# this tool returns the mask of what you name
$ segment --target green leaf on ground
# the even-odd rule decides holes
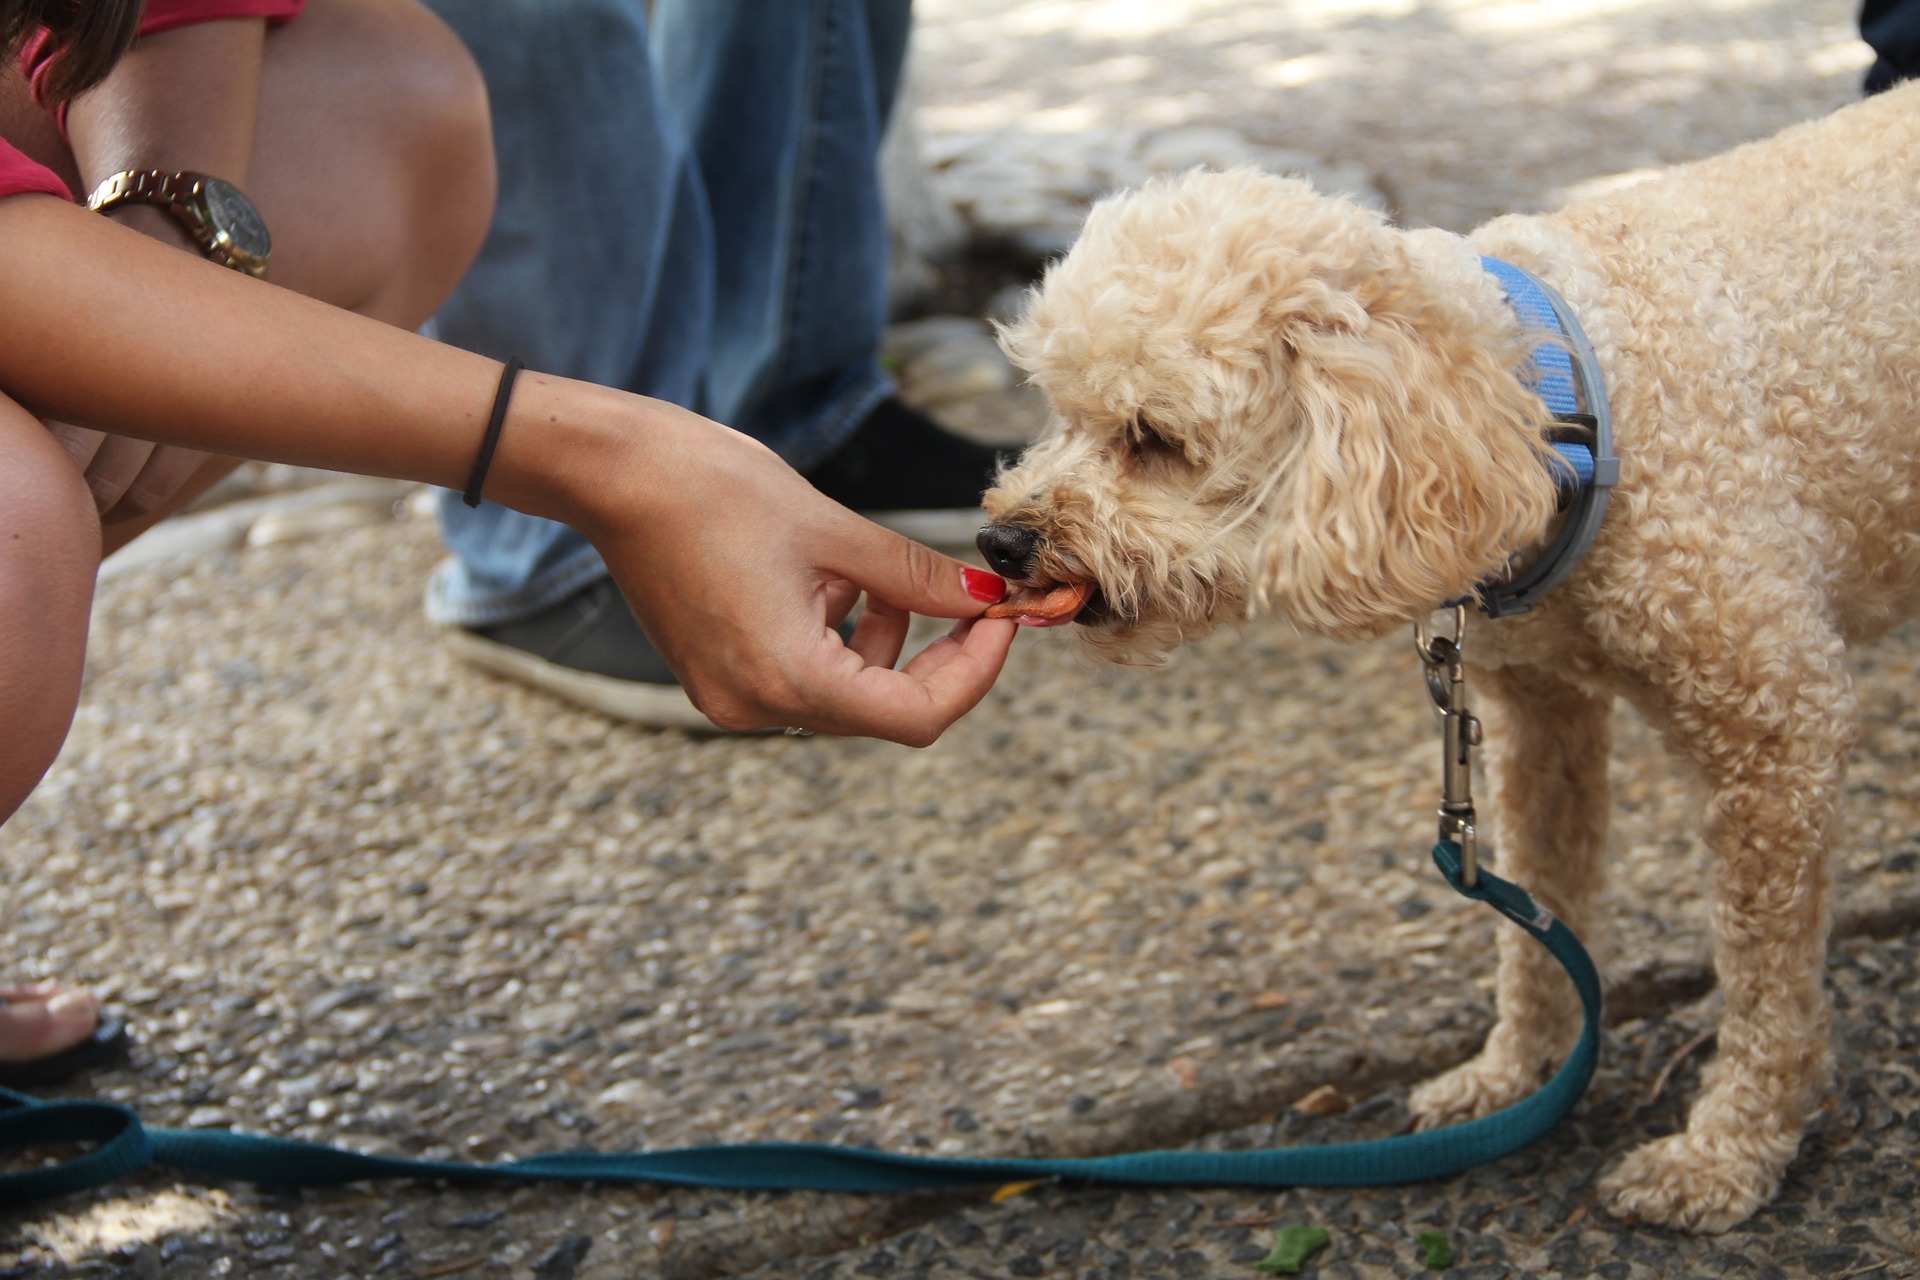
[[[1415,1241],[1422,1264],[1430,1269],[1441,1270],[1449,1268],[1455,1262],[1455,1254],[1447,1234],[1440,1231],[1424,1231],[1416,1234]]]
[[[1273,1273],[1298,1274],[1307,1259],[1330,1242],[1330,1234],[1322,1227],[1304,1224],[1291,1224],[1276,1229],[1274,1246],[1268,1256],[1255,1265],[1257,1270]]]

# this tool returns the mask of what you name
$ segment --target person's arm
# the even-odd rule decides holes
[[[136,169],[207,172],[245,189],[257,115],[266,26],[264,17],[220,19],[143,36],[101,84],[73,101],[67,113],[67,130],[81,181],[80,198],[114,173]],[[105,523],[138,520],[165,502],[210,461],[203,451],[163,445],[57,422],[53,431],[84,471]],[[196,256],[200,253],[174,215],[153,205],[126,204],[104,215]]]
[[[127,169],[191,170],[212,174],[245,189],[257,120],[266,32],[265,18],[218,19],[143,36],[98,86],[74,100],[67,112],[67,130],[85,192],[112,174]],[[129,206],[107,215],[182,247],[190,246],[177,221],[152,206]]]
[[[598,546],[620,586],[698,706],[724,728],[788,725],[926,744],[978,701],[996,679],[1016,627],[1008,620],[976,620],[999,580],[974,570],[975,595],[963,580],[964,565],[875,526],[828,500],[756,441],[664,402],[531,372],[517,383],[485,490],[489,499],[577,527]],[[104,430],[209,451],[464,487],[500,374],[494,362],[328,306],[166,248],[56,199],[30,195],[0,199],[0,386],[33,412]],[[896,672],[909,611],[964,621]],[[833,632],[862,590],[870,601],[850,647]]]

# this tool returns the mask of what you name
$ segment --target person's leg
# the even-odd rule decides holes
[[[275,234],[274,283],[403,328],[417,329],[432,316],[472,262],[490,223],[496,180],[485,85],[460,39],[424,7],[409,0],[326,0],[268,36],[251,192]]]
[[[420,5],[376,0],[331,0],[270,31],[265,43],[256,141],[246,188],[274,234],[272,283],[403,327],[417,328],[430,316],[472,258],[488,223],[494,185],[485,89],[465,49],[451,32]],[[55,170],[77,192],[84,184],[72,153],[47,110],[32,102],[17,76],[0,83],[0,127],[15,145]],[[235,458],[208,458],[169,498],[136,520],[113,523],[105,531],[105,555],[193,500],[239,463]]]
[[[451,287],[486,228],[493,193],[485,92],[460,42],[422,8],[379,0],[330,0],[268,36],[250,193],[275,233],[274,282],[397,325],[418,328]],[[48,769],[67,733],[78,697],[94,578],[102,555],[164,514],[164,510],[104,537],[92,494],[73,459],[40,421],[0,396],[0,725],[0,823],[14,812]],[[88,1061],[82,1050],[116,1051],[92,993],[59,984],[0,988],[0,1080],[52,1079]],[[9,84],[0,115],[7,137],[79,186],[78,167],[50,118],[13,94]],[[230,459],[210,459],[167,508],[233,464]]]
[[[502,182],[497,222],[470,274],[435,320],[444,340],[502,358],[517,353],[535,367],[683,403],[762,439],[803,470],[833,454],[893,390],[876,359],[886,315],[888,239],[876,158],[905,52],[910,17],[906,0],[814,0],[777,6],[668,0],[655,5],[652,57],[642,0],[428,0],[468,42],[490,85]],[[577,592],[604,572],[585,540],[559,526],[488,506],[472,510],[443,497],[442,524],[454,558],[429,589],[430,617],[469,628],[524,620]],[[970,505],[992,454],[944,436],[924,442],[903,430],[944,483],[937,494],[896,490],[862,506]]]
[[[743,0],[659,0],[654,9],[656,52],[668,101],[693,140],[714,220],[718,282],[714,342],[706,386],[709,412],[767,443],[834,499],[860,509],[975,506],[994,469],[994,451],[962,439],[900,403],[877,357],[888,315],[889,234],[878,157],[898,87],[911,27],[909,0],[816,0],[770,8]]]
[[[714,218],[717,259],[716,325],[707,378],[707,408],[721,420],[760,438],[802,471],[826,458],[890,388],[875,359],[886,318],[889,241],[877,159],[906,45],[909,7],[904,0],[828,0],[768,6],[745,0],[659,0],[653,12],[656,47],[667,102],[692,139]]]
[[[0,737],[0,824],[12,815],[51,765],[70,727],[81,684],[95,572],[100,556],[100,526],[91,493],[63,449],[37,419],[10,400],[0,396],[0,722],[8,727]],[[99,1000],[85,990],[48,983],[31,986],[0,984],[0,1068],[61,1054],[86,1040],[97,1023]]]
[[[434,320],[441,340],[499,358],[518,355],[535,369],[630,390],[699,408],[699,382],[710,334],[713,252],[707,215],[689,150],[665,111],[651,70],[644,0],[427,0],[466,42],[481,68],[493,103],[501,193],[493,224],[476,262]],[[494,626],[535,615],[605,577],[605,567],[584,538],[563,526],[488,504],[469,509],[451,492],[441,497],[442,530],[454,558],[437,573],[428,593],[428,614],[437,622],[468,627]]]
[[[75,465],[42,423],[11,400],[0,396],[0,723],[8,727],[0,736],[0,824],[13,814],[49,768],[65,737],[79,698],[95,573],[100,559],[100,525],[91,495]]]
[[[430,0],[471,43],[492,90],[501,163],[501,213],[476,269],[437,320],[444,339],[500,356],[517,352],[537,367],[676,401],[761,437],[804,469],[826,457],[823,491],[858,506],[951,506],[976,500],[993,455],[945,434],[895,404],[875,358],[885,317],[888,244],[875,158],[906,40],[906,4],[808,0],[779,5],[656,3],[651,51],[641,0],[521,0],[507,8],[474,0]],[[632,617],[585,540],[561,527],[494,508],[469,510],[445,494],[441,518],[454,559],[435,573],[427,603],[457,656],[619,718],[662,726],[707,727]],[[834,487],[835,471],[877,472],[871,448],[849,445],[872,423],[940,482],[915,492]],[[710,211],[725,199],[725,235]]]
[[[412,329],[430,317],[472,259],[490,220],[494,178],[485,88],[463,44],[423,6],[404,0],[327,0],[267,34],[254,150],[247,189],[274,234],[271,282],[332,304]],[[83,180],[49,112],[21,101],[25,86],[15,76],[5,81],[0,124],[8,140],[78,189]]]

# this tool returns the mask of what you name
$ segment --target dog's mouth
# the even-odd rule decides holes
[[[1106,598],[1097,584],[1093,584],[1090,596],[1071,620],[1081,625],[1095,626],[1110,620],[1111,614]]]
[[[1093,622],[1104,616],[1104,601],[1096,584],[1088,581],[1042,582],[1014,581],[1007,597],[987,610],[985,616],[993,618],[1009,618],[1024,626],[1048,627],[1065,625],[1074,621]]]
[[[1009,594],[986,611],[986,617],[1013,620],[1025,626],[1060,626],[1072,622],[1097,623],[1108,617],[1107,602],[1094,578],[1078,561],[1051,548],[1045,536],[1030,524],[998,520],[981,527],[975,543],[989,567],[1002,575],[1009,583]]]

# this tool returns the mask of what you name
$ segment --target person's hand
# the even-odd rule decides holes
[[[1017,626],[977,616],[1004,593],[1004,580],[885,530],[824,497],[762,444],[697,415],[661,405],[625,476],[601,477],[607,492],[633,495],[608,524],[583,528],[598,546],[630,604],[699,709],[722,728],[795,727],[927,745],[982,698],[999,675]],[[913,613],[960,619],[951,631],[895,670]],[[836,630],[864,591],[867,603],[848,642]]]
[[[48,427],[81,468],[104,527],[137,520],[160,509],[187,484],[213,455],[179,446],[163,445],[56,422]]]

